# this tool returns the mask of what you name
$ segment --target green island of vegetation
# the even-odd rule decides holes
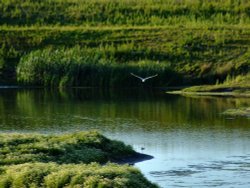
[[[220,84],[210,85],[194,86],[185,88],[179,91],[174,91],[166,92],[172,94],[192,95],[210,95],[227,96],[246,97],[250,97],[250,74],[248,74],[244,76],[238,76],[235,78],[230,78],[228,77],[224,82]]]
[[[151,183],[142,175],[140,171],[133,167],[126,165],[113,164],[108,162],[122,162],[126,158],[138,155],[131,147],[126,145],[122,142],[111,140],[94,131],[82,132],[68,134],[56,135],[24,134],[0,134],[0,187],[15,187],[13,188],[25,187],[94,187],[158,187]]]
[[[229,109],[222,113],[223,115],[232,116],[241,116],[250,117],[250,107],[240,107],[242,108],[230,109]]]

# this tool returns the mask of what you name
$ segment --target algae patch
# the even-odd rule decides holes
[[[222,113],[223,115],[232,116],[239,116],[246,117],[250,117],[250,107],[240,107],[242,108],[230,109],[229,109]]]

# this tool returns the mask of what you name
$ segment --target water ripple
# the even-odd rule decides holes
[[[167,176],[189,176],[193,174],[201,172],[202,171],[186,170],[170,170],[168,171],[151,171],[150,173],[151,175],[156,177]]]
[[[188,165],[181,168],[176,169],[172,169],[165,171],[151,171],[150,175],[155,178],[160,179],[166,178],[165,179],[170,187],[230,187],[249,187],[250,181],[249,179],[250,175],[250,165],[249,158],[250,160],[250,155],[243,155],[241,156],[230,156],[223,160],[208,161],[203,163],[193,164]]]

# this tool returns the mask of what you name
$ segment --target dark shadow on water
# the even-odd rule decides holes
[[[120,164],[125,164],[134,165],[135,163],[142,162],[144,161],[153,159],[154,157],[150,155],[139,153],[137,152],[132,156],[120,159],[116,161],[110,161],[112,162]]]

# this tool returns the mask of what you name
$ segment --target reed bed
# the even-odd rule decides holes
[[[232,76],[243,75],[249,71],[249,49],[250,39],[249,18],[250,2],[245,0],[222,0],[224,1],[198,0],[124,0],[119,1],[113,0],[46,0],[42,1],[26,0],[19,1],[15,0],[5,0],[0,2],[0,48],[0,83],[10,83],[17,84],[16,67],[22,57],[35,50],[50,48],[72,48],[77,45],[94,51],[98,54],[106,53],[101,61],[116,62],[111,64],[110,69],[120,69],[115,66],[127,64],[128,70],[132,70],[130,65],[134,63],[138,65],[141,61],[152,62],[159,62],[170,67],[171,71],[178,74],[176,85],[211,84],[215,84],[217,80],[222,83],[228,75]],[[66,75],[64,79],[66,83],[61,85],[79,85],[75,80],[69,80]],[[87,85],[106,86],[116,86],[112,81],[101,85],[99,81]],[[40,85],[60,85],[57,81],[49,84],[45,81]],[[99,69],[108,70],[107,65]],[[179,82],[180,77],[184,77],[183,82]],[[170,85],[161,83],[157,85]],[[126,79],[126,84],[130,81]]]
[[[159,74],[156,78],[148,81],[148,85],[163,86],[171,81],[176,82],[180,79],[174,72],[170,70],[168,65],[164,64],[159,64],[158,62],[146,61],[133,62],[124,64],[116,62],[116,59],[110,54],[98,52],[95,50],[91,50],[78,47],[67,49],[47,49],[35,51],[22,58],[17,68],[17,72],[18,82],[31,85],[37,85],[61,87],[70,86],[80,86],[103,87],[124,87],[137,86],[142,84],[141,81],[131,75],[131,73],[137,74],[145,77],[150,75]]]
[[[209,84],[215,84],[218,79],[221,83],[226,79],[227,75],[233,75],[235,76],[248,73],[249,67],[249,41],[250,31],[248,28],[240,27],[226,28],[222,27],[206,28],[157,27],[134,27],[126,28],[120,27],[90,28],[72,27],[38,28],[22,28],[3,28],[0,33],[5,37],[1,39],[0,57],[2,57],[2,73],[4,80],[16,82],[16,67],[21,57],[28,54],[33,51],[38,49],[42,50],[48,48],[56,49],[61,48],[67,49],[72,48],[77,45],[85,51],[80,53],[88,53],[92,50],[90,57],[94,54],[100,54],[102,61],[108,61],[101,67],[105,70],[110,63],[110,68],[119,69],[117,66],[131,67],[131,64],[148,64],[152,63],[152,67],[158,62],[162,65],[169,68],[173,73],[178,73],[176,85]],[[167,83],[157,85],[173,85],[169,79]],[[185,77],[182,82],[178,81],[182,77]],[[168,75],[163,75],[167,78]],[[146,74],[141,76],[147,76]]]

